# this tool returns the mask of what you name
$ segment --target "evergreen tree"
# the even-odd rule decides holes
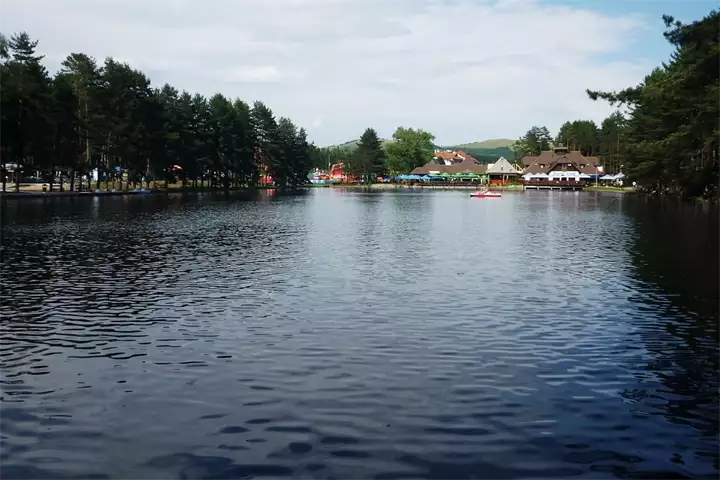
[[[43,57],[36,53],[38,43],[23,32],[8,38],[0,33],[0,163],[3,167],[0,172],[5,190],[7,164],[17,163],[20,168],[41,170],[50,180],[51,191],[56,176],[69,178],[70,188],[74,190],[76,177],[98,169],[97,189],[101,181],[107,181],[107,189],[119,184],[125,188],[141,179],[163,180],[167,186],[176,175],[181,178],[183,186],[209,183],[210,187],[252,186],[257,183],[260,170],[275,177],[279,187],[303,184],[312,160],[311,153],[315,147],[307,142],[306,132],[287,119],[276,122],[271,110],[261,102],[256,102],[252,109],[240,99],[231,100],[218,93],[208,100],[200,95],[179,91],[167,84],[158,89],[152,87],[149,78],[127,64],[108,57],[100,67],[93,58],[81,53],[72,53],[62,63],[61,69],[52,79],[40,63]]]
[[[78,158],[76,162],[87,174],[91,168],[98,166],[93,164],[93,153],[97,134],[92,129],[95,125],[99,113],[96,105],[98,89],[100,80],[100,73],[95,59],[81,53],[72,53],[62,62],[62,68],[58,75],[63,75],[69,78],[77,102],[76,109],[76,116],[79,122],[77,133],[78,137],[78,144],[82,147],[78,151]]]
[[[31,165],[44,168],[43,161],[49,161],[47,153],[50,149],[52,130],[48,117],[48,107],[51,103],[52,93],[51,80],[45,68],[39,63],[43,56],[36,54],[37,41],[32,41],[27,33],[22,32],[12,36],[9,41],[3,40],[2,43],[7,43],[7,59],[3,62],[2,75],[2,85],[0,85],[0,100],[2,111],[3,162],[2,189],[6,190],[6,166],[9,161],[15,164],[16,191],[19,191],[20,173],[29,170]]]
[[[10,70],[8,61],[9,59],[9,47],[7,37],[0,33],[0,157],[0,181],[2,184],[2,191],[6,192],[6,168],[9,157],[11,155],[10,138],[10,128],[12,128],[12,116],[8,114],[12,100],[8,87],[10,76],[9,77]]]
[[[719,145],[720,87],[720,12],[713,10],[701,20],[685,25],[668,16],[663,17],[666,27],[665,37],[675,48],[669,62],[653,70],[640,85],[618,92],[587,91],[591,99],[603,99],[613,104],[626,104],[631,108],[620,140],[624,149],[624,165],[629,176],[635,180],[648,192],[676,194],[685,197],[699,196],[717,198]]]
[[[387,169],[384,151],[380,140],[375,130],[368,127],[360,138],[357,148],[354,153],[350,156],[348,164],[346,164],[346,168],[349,173],[360,176],[363,182],[367,184],[373,183],[377,177],[384,174]]]
[[[286,167],[282,162],[278,134],[278,125],[271,110],[261,102],[255,101],[253,107],[251,114],[257,137],[257,146],[255,158],[256,167],[261,175],[270,175],[277,184],[281,187],[287,185],[287,175],[288,171]]]
[[[598,153],[599,135],[598,127],[593,121],[585,120],[576,120],[572,122],[566,122],[562,125],[558,134],[555,140],[556,145],[563,145],[567,147],[571,150],[579,150],[584,156],[592,156]]]
[[[552,138],[547,128],[543,126],[542,127],[532,126],[524,136],[517,140],[513,146],[513,149],[519,159],[527,155],[537,156],[543,151],[549,150],[552,145]]]

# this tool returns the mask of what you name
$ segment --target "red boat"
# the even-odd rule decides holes
[[[500,198],[502,193],[498,192],[492,192],[488,190],[484,190],[482,191],[478,191],[470,194],[471,197],[480,198]]]

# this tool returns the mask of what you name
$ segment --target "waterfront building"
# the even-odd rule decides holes
[[[524,156],[521,162],[523,169],[521,175],[532,174],[545,174],[550,176],[552,171],[561,172],[575,171],[593,177],[604,174],[603,167],[599,165],[600,161],[599,157],[583,156],[581,152],[577,150],[569,151],[567,147],[562,146],[558,146],[551,150],[544,151],[538,156]]]
[[[429,162],[423,166],[415,168],[410,174],[414,175],[453,174],[468,174],[485,175],[487,170],[487,165],[481,164],[478,160],[464,152],[460,151],[463,155],[458,155],[458,152],[436,152],[436,156]],[[452,156],[445,154],[452,153]]]
[[[512,164],[503,157],[501,157],[495,162],[487,165],[487,172],[491,184],[505,185],[509,183],[518,181],[521,175],[521,167]]]

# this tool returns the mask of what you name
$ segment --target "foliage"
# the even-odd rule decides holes
[[[542,127],[532,126],[526,134],[518,139],[513,146],[513,150],[517,158],[522,158],[523,156],[530,155],[534,156],[539,155],[542,151],[549,150],[552,144],[552,138],[547,128],[543,126]]]
[[[277,186],[292,186],[304,183],[316,148],[308,143],[306,132],[286,117],[276,121],[272,111],[259,101],[251,108],[239,99],[233,100],[218,93],[209,98],[178,91],[168,84],[155,89],[146,75],[126,64],[107,57],[101,66],[93,58],[81,53],[71,53],[62,63],[61,70],[51,77],[41,63],[43,56],[36,53],[38,43],[23,31],[8,38],[0,33],[0,155],[3,168],[0,173],[5,191],[6,164],[18,164],[25,175],[35,169],[43,172],[52,189],[57,175],[70,177],[70,188],[74,189],[76,176],[87,176],[95,168],[104,180],[132,182],[181,179],[183,184],[207,181],[215,188],[255,185],[263,172],[273,176]],[[15,174],[18,190],[20,176]]]
[[[663,17],[666,27],[665,38],[676,48],[668,62],[653,70],[640,85],[618,92],[587,92],[592,100],[602,99],[614,104],[626,104],[630,111],[620,139],[624,146],[623,158],[627,173],[649,192],[676,194],[685,197],[702,196],[708,198],[717,198],[719,144],[718,146],[720,107],[718,100],[720,93],[720,12],[713,10],[701,20],[685,25],[668,16]]]
[[[432,159],[435,148],[433,142],[435,138],[431,133],[420,129],[399,127],[393,135],[393,142],[388,144],[386,148],[387,162],[390,172],[395,173],[407,173],[418,167],[422,166]]]
[[[385,173],[387,169],[385,155],[381,142],[375,130],[371,128],[367,128],[359,140],[357,149],[350,155],[346,164],[346,171],[350,174],[360,176],[365,183],[372,183],[376,177]]]
[[[331,146],[325,148],[337,148],[352,151],[354,152],[357,147],[359,143],[359,139],[354,139],[340,144]],[[383,148],[385,148],[395,140],[389,139],[382,139],[381,137],[380,141]]]
[[[312,146],[310,153],[310,160],[312,168],[315,168],[321,170],[329,170],[333,164],[346,163],[352,154],[352,150],[335,146],[331,147],[324,147],[320,148]]]
[[[571,150],[579,150],[584,156],[592,156],[598,153],[599,137],[599,131],[597,126],[593,121],[585,120],[576,120],[571,122],[565,122],[561,127],[554,143],[557,145],[563,145],[567,147]]]

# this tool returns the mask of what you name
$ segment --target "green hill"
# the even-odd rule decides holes
[[[352,151],[356,149],[358,144],[359,140],[355,139],[357,140],[352,140],[338,145],[334,145],[327,148],[338,148],[347,149]],[[389,143],[393,142],[393,140],[387,139],[380,139],[383,147],[384,147]]]
[[[443,150],[463,150],[476,158],[483,163],[491,163],[495,161],[500,157],[504,157],[511,162],[516,158],[512,148],[514,141],[509,139],[491,139],[488,140],[456,145],[437,147]]]
[[[480,141],[464,144],[457,145],[452,148],[467,150],[468,149],[495,149],[500,148],[511,147],[515,142],[514,140],[506,139],[490,139],[488,140]]]
[[[515,155],[511,148],[514,143],[514,140],[504,139],[492,139],[488,140],[449,146],[436,146],[440,150],[463,150],[476,158],[483,163],[490,163],[494,162],[500,157],[504,157],[510,161],[515,160]],[[357,148],[358,140],[353,140],[337,145],[332,146],[328,148],[340,148],[352,151]],[[381,139],[383,147],[394,141],[391,139]]]

